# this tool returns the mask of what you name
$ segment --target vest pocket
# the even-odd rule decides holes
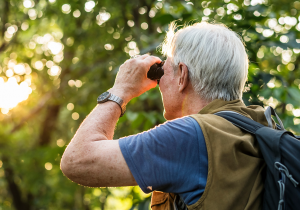
[[[151,209],[154,210],[175,210],[174,202],[175,198],[175,194],[171,193],[166,193],[157,191],[153,191],[151,201]]]

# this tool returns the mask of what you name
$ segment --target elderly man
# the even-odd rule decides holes
[[[213,114],[220,111],[234,111],[266,125],[263,107],[253,106],[246,107],[242,101],[242,94],[248,71],[248,60],[244,45],[238,36],[233,31],[222,25],[203,23],[198,23],[179,30],[175,33],[176,27],[171,24],[162,48],[167,59],[163,67],[164,75],[161,79],[159,85],[163,100],[164,109],[164,117],[169,121],[146,132],[112,141],[114,133],[114,129],[119,117],[125,112],[125,106],[129,101],[156,86],[158,82],[147,79],[147,73],[151,65],[162,62],[158,57],[144,55],[128,60],[121,66],[113,87],[98,97],[98,104],[81,125],[62,157],[61,168],[64,174],[73,181],[86,186],[97,187],[109,187],[139,185],[145,193],[154,192],[151,203],[152,209],[176,209],[175,205],[179,199],[184,202],[188,209],[207,209],[211,210],[220,209],[226,210],[257,209],[261,208],[263,186],[262,177],[264,162],[258,149],[257,141],[249,134],[243,131],[224,119]]]

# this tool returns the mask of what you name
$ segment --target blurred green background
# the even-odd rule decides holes
[[[75,0],[71,1],[61,0],[0,0],[0,7],[0,183],[0,210],[14,209],[19,210],[65,209],[104,210],[149,209],[150,195],[143,194],[138,187],[114,188],[86,188],[73,183],[65,177],[60,170],[60,160],[66,146],[85,117],[95,107],[97,96],[111,87],[119,67],[125,60],[136,54],[150,53],[161,57],[159,46],[163,40],[169,23],[175,19],[179,25],[202,21],[223,23],[239,34],[245,42],[250,61],[249,74],[244,100],[247,105],[256,104],[275,107],[287,129],[295,133],[300,133],[300,32],[300,2],[288,0],[201,1],[138,0],[106,0],[96,1]],[[162,115],[163,108],[158,87],[132,100],[128,105],[126,114],[119,120],[115,134],[115,139],[147,130],[165,121]]]

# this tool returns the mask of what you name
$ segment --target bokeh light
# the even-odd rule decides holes
[[[34,63],[34,67],[38,70],[42,70],[44,67],[44,65],[42,61],[37,61]]]
[[[263,31],[263,36],[265,37],[269,37],[273,35],[274,33],[274,31],[270,29],[267,29]]]
[[[35,20],[37,16],[37,13],[35,9],[30,9],[29,11],[28,9],[28,13],[29,17],[31,20]]]
[[[141,28],[144,30],[148,29],[148,24],[145,22],[144,21],[141,25]]]
[[[75,82],[75,86],[78,88],[80,88],[82,85],[82,81],[80,80],[76,80]]]
[[[10,26],[7,28],[7,32],[12,35],[13,34],[16,32],[16,28],[14,26]]]
[[[49,68],[50,68],[54,65],[53,61],[50,60],[46,62],[46,66]]]
[[[29,24],[27,22],[23,22],[21,26],[21,28],[24,32],[25,31],[29,28]]]
[[[62,44],[58,42],[50,41],[48,44],[48,48],[49,48],[52,54],[56,55],[61,52],[62,48],[63,50],[63,46]]]
[[[26,73],[26,70],[24,65],[22,64],[17,64],[19,65],[15,65],[14,68],[14,72],[19,75],[22,75]]]
[[[120,33],[119,32],[115,32],[113,35],[114,40],[115,39],[119,39],[120,37]]]
[[[135,23],[134,22],[133,20],[128,20],[127,23],[129,27],[133,27]]]
[[[282,43],[286,43],[290,40],[289,39],[286,35],[282,35],[280,38],[280,40]]]
[[[65,141],[62,139],[58,139],[57,142],[57,146],[62,147],[65,145]]]
[[[142,7],[140,8],[138,9],[140,10],[138,10],[141,15],[145,14],[147,12],[146,8]]]
[[[114,46],[111,44],[106,44],[105,43],[104,48],[109,51],[114,49]]]
[[[52,170],[53,167],[51,163],[50,162],[46,162],[48,163],[45,163],[45,169],[48,170]]]
[[[70,111],[74,109],[74,104],[72,103],[68,103],[67,105],[67,109],[70,110]]]
[[[8,77],[12,77],[14,74],[13,70],[9,69],[6,71],[6,76]]]
[[[61,68],[60,67],[55,65],[56,66],[52,66],[48,71],[48,74],[51,76],[56,76],[60,75],[61,71]]]
[[[72,119],[74,120],[78,120],[79,118],[79,114],[77,112],[73,112],[75,113],[72,113]]]
[[[149,12],[149,17],[151,18],[155,17],[156,13],[156,11],[153,7]]]
[[[211,14],[211,10],[209,8],[205,8],[203,12],[203,13],[205,16],[209,16]]]
[[[295,117],[300,117],[300,109],[293,109],[293,111],[292,111]]]
[[[104,23],[111,17],[110,13],[103,11],[99,13],[96,17],[97,23],[98,25],[102,25]]]
[[[85,11],[88,12],[92,11],[92,10],[95,6],[95,2],[93,1],[89,1],[85,3]]]
[[[66,4],[62,5],[62,12],[66,14],[69,14],[71,11],[71,5],[69,4]]]
[[[23,6],[26,8],[32,8],[34,5],[34,1],[30,0],[24,0],[23,2]]]
[[[128,43],[128,47],[131,49],[137,48],[135,47],[137,46],[136,42],[132,41]]]

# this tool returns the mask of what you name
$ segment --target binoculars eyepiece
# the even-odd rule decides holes
[[[150,69],[147,74],[147,78],[151,79],[152,80],[157,80],[159,84],[159,82],[160,78],[164,75],[164,71],[162,67],[163,67],[164,63],[164,61],[163,61],[159,64],[156,63],[150,67]]]

